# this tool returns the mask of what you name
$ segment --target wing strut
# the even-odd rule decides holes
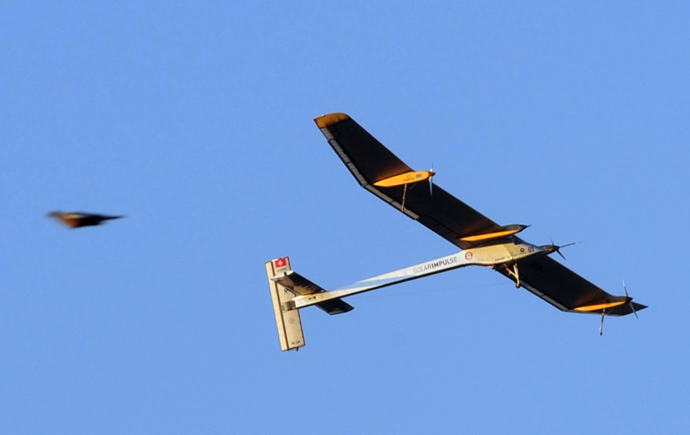
[[[401,206],[401,210],[404,214],[405,208],[405,202],[407,190],[408,184],[406,184],[404,185],[403,196]]]
[[[506,264],[505,267],[506,270],[509,275],[514,277],[516,281],[516,288],[520,288],[521,284],[519,275],[519,271],[517,262],[515,263],[514,263],[512,271]]]

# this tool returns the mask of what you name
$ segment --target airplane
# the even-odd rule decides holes
[[[349,116],[342,113],[333,113],[318,117],[314,121],[338,156],[361,186],[409,217],[417,221],[461,249],[457,253],[380,275],[327,291],[291,269],[289,257],[281,257],[265,263],[282,352],[305,346],[299,310],[314,305],[331,315],[346,313],[354,308],[341,298],[472,265],[489,267],[513,281],[517,288],[524,288],[562,311],[601,315],[600,335],[603,334],[604,317],[634,314],[648,307],[632,301],[623,282],[625,296],[613,296],[551,258],[550,254],[557,253],[562,256],[559,245],[534,245],[521,239],[516,235],[529,227],[522,224],[499,225],[432,183],[435,171],[415,171],[403,162]],[[425,181],[429,181],[429,189],[410,188]]]
[[[71,228],[78,228],[88,226],[94,226],[101,225],[104,221],[122,218],[125,216],[111,216],[78,212],[73,212],[63,213],[58,211],[54,211],[47,214],[47,217],[53,217],[57,219],[65,225]]]

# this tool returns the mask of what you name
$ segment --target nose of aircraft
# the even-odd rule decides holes
[[[544,253],[549,254],[550,254],[558,250],[559,248],[559,246],[551,244],[552,245],[546,245],[540,246],[540,249],[542,249]]]
[[[553,245],[555,244],[552,244],[548,245],[544,245],[540,247],[546,255],[556,252],[557,253],[565,260],[565,259],[564,255],[560,252],[560,248],[564,247],[563,246]],[[569,245],[564,245],[567,246]]]

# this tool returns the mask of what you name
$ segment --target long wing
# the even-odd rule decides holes
[[[584,312],[599,314],[604,310],[606,315],[621,316],[629,314],[635,311],[640,311],[647,306],[632,302],[630,298],[613,296],[548,256],[529,257],[520,261],[519,266],[521,286],[563,311]],[[515,278],[502,268],[496,268],[498,272],[515,282]],[[590,306],[593,309],[585,309]]]
[[[399,210],[403,210],[402,206],[404,187],[400,186],[390,187],[378,187],[373,185],[378,181],[413,170],[404,163],[358,124],[347,115],[338,113],[318,117],[315,121],[332,147],[359,183],[366,189]],[[459,240],[463,237],[499,231],[502,227],[437,186],[433,187],[433,193],[426,187],[425,183],[409,185],[406,193],[404,213],[411,217],[462,249],[473,247],[476,243]]]
[[[356,179],[363,187],[394,207],[416,220],[462,249],[472,248],[476,243],[460,240],[464,237],[501,231],[502,227],[437,186],[433,187],[433,195],[424,185],[409,185],[406,194],[404,211],[402,206],[404,186],[382,187],[373,185],[378,181],[412,171],[408,166],[346,114],[334,113],[314,119],[332,147]],[[546,255],[520,260],[520,278],[522,286],[563,311],[599,313],[610,315],[625,315],[647,307],[631,302],[630,298],[613,296]],[[512,280],[515,279],[507,272],[498,267],[498,271]]]

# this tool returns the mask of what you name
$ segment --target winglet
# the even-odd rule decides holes
[[[319,117],[314,120],[317,125],[320,129],[328,127],[339,122],[344,121],[350,119],[350,117],[343,113],[332,113],[330,114],[326,114]]]

